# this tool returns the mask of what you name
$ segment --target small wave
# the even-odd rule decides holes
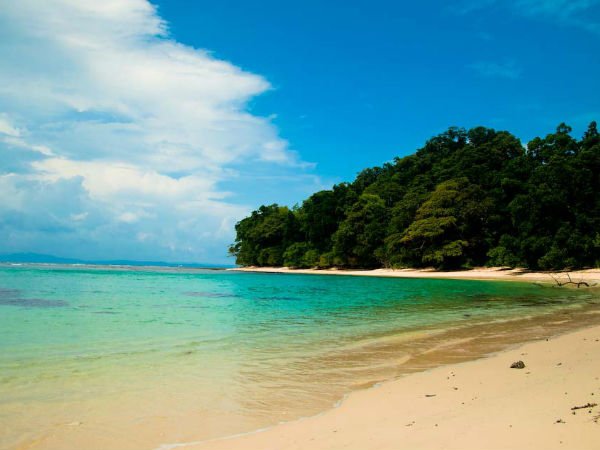
[[[200,291],[185,291],[187,292],[183,292],[183,295],[191,297],[215,298],[239,298],[239,296],[235,294],[227,293],[204,292]]]

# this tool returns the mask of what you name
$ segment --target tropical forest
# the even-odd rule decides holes
[[[561,123],[552,134],[534,138],[525,145],[511,133],[482,127],[467,129],[454,127],[430,139],[413,154],[361,171],[352,182],[345,182],[315,193],[294,207],[273,204],[261,206],[235,225],[236,239],[229,249],[239,266],[285,266],[293,268],[413,268],[432,267],[442,270],[487,266],[552,270],[600,266],[600,136],[595,122],[591,122],[580,140],[573,136],[570,126]]]

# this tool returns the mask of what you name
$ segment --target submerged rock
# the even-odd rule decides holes
[[[511,364],[510,368],[521,369],[525,368],[525,365],[523,361],[518,361]]]

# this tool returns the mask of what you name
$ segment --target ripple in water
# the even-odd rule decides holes
[[[61,300],[57,300],[37,298],[33,298],[23,297],[20,290],[14,289],[6,289],[0,288],[0,305],[5,306],[14,306],[28,308],[53,308],[70,306],[68,302]]]

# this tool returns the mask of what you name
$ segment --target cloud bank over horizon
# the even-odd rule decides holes
[[[225,187],[229,181],[275,170],[299,186],[309,184],[308,191],[321,187],[318,178],[305,172],[311,166],[301,161],[278,132],[271,119],[250,114],[247,102],[271,89],[267,80],[214,57],[208,52],[175,42],[153,5],[145,0],[53,0],[0,1],[0,145],[0,253],[31,251],[94,259],[117,258],[188,261],[224,262],[226,246],[233,237],[233,224],[255,206],[243,204]]]

